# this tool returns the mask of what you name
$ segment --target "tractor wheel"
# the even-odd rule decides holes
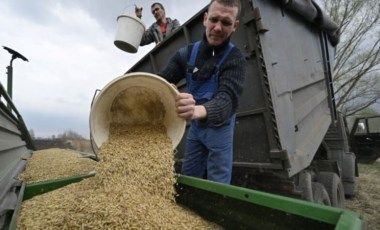
[[[355,194],[355,181],[356,177],[355,168],[356,163],[355,154],[350,152],[349,152],[345,154],[344,154],[343,158],[342,173],[342,181],[344,189],[344,194],[345,192],[346,197],[353,197]]]
[[[336,174],[332,172],[320,172],[317,177],[317,181],[322,184],[325,188],[329,196],[331,203],[331,205],[335,207],[344,208],[345,197],[344,194],[344,189],[341,181],[337,174]]]
[[[329,196],[326,190],[322,184],[317,182],[313,182],[312,184],[313,200],[314,203],[322,204],[324,205],[331,206],[331,202],[330,201]]]

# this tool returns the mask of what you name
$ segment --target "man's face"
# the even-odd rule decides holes
[[[156,4],[157,5],[154,5],[151,9],[151,11],[153,15],[157,21],[160,20],[165,17],[165,12],[160,6]]]
[[[221,44],[235,31],[239,24],[239,20],[236,19],[238,12],[238,7],[230,7],[224,6],[216,1],[214,1],[210,6],[208,12],[205,13],[203,23],[206,29],[206,35],[208,42],[212,45],[216,46]]]

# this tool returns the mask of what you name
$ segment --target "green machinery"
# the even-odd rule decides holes
[[[343,209],[326,206],[288,197],[262,192],[240,187],[222,184],[210,181],[184,176],[179,176],[177,180],[177,203],[186,206],[207,220],[214,222],[226,229],[317,229],[354,230],[364,229],[365,222],[358,213]],[[79,182],[84,179],[94,176],[94,171],[87,174],[43,182],[36,183],[27,185],[23,184],[18,189],[18,202],[12,216],[11,214],[6,221],[5,229],[16,229],[18,213],[23,200],[29,199],[34,196],[42,194],[75,182]]]

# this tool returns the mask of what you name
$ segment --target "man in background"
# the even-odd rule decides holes
[[[144,33],[141,41],[140,46],[148,45],[149,44],[153,42],[157,44],[163,40],[167,37],[175,30],[180,27],[180,22],[176,19],[172,19],[168,17],[166,17],[165,10],[162,4],[157,2],[151,5],[151,11],[156,20]],[[136,16],[141,19],[142,15],[142,8],[140,8],[136,7],[135,10]]]

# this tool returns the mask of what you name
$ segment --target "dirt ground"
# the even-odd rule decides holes
[[[346,209],[352,210],[361,214],[368,225],[368,230],[380,230],[380,160],[377,160],[374,164],[370,165],[363,164],[359,164],[359,177],[356,178],[356,193],[355,197],[346,200]]]

